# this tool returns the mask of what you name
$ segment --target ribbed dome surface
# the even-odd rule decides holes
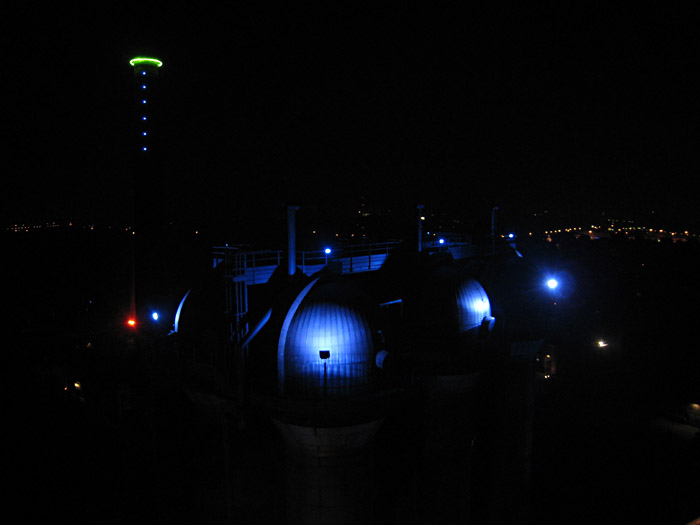
[[[476,280],[468,279],[459,286],[455,293],[458,328],[459,332],[462,333],[480,326],[484,318],[491,315],[490,301],[484,289]]]
[[[447,336],[461,334],[480,326],[484,318],[491,315],[491,308],[489,298],[482,286],[476,280],[464,277],[457,269],[449,266],[443,266],[434,270],[425,283],[423,289],[421,311],[423,316],[418,321],[435,336]]]
[[[342,397],[363,392],[369,388],[374,370],[374,348],[371,330],[361,294],[344,283],[337,281],[321,281],[317,279],[311,283],[300,293],[287,314],[282,327],[278,348],[278,382],[280,392],[294,397],[307,398]]]

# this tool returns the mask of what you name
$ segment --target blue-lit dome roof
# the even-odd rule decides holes
[[[483,287],[475,279],[467,279],[460,284],[455,293],[458,331],[462,333],[481,326],[483,319],[491,315],[491,308],[489,299]]]
[[[320,278],[314,280],[301,291],[290,308],[283,322],[278,345],[278,384],[280,393],[294,397],[316,399],[344,397],[369,391],[374,373],[375,354],[366,298],[357,290],[340,280],[326,280]]]
[[[440,266],[434,270],[425,282],[421,299],[422,318],[420,321],[424,328],[433,331],[429,336],[437,337],[452,336],[462,334],[480,327],[485,317],[491,317],[491,307],[489,298],[481,284],[474,279],[463,276],[459,270],[450,266]]]

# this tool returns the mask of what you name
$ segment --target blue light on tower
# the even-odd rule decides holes
[[[136,57],[128,61],[133,68],[136,79],[137,100],[139,105],[142,109],[139,111],[141,123],[138,130],[139,140],[139,148],[143,153],[150,149],[149,144],[145,141],[150,140],[150,129],[146,129],[146,122],[150,121],[145,113],[150,113],[150,106],[152,106],[152,99],[154,83],[158,77],[158,69],[163,65],[161,61],[152,57]],[[148,105],[149,110],[145,109]]]

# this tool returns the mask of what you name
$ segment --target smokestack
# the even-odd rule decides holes
[[[287,206],[288,243],[288,275],[293,276],[296,271],[296,237],[295,214],[301,208],[298,206]]]

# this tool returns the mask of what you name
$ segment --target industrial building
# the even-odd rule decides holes
[[[507,308],[524,304],[521,290],[511,282],[526,266],[510,244],[495,252],[465,243],[425,239],[421,244],[363,245],[316,253],[297,252],[293,218],[298,208],[289,208],[287,252],[246,252],[245,248],[227,246],[214,248],[215,291],[225,308],[223,315],[202,316],[207,301],[193,289],[181,300],[172,337],[179,340],[180,348],[209,345],[210,362],[225,373],[237,432],[258,432],[266,420],[283,448],[284,467],[279,474],[281,516],[289,523],[384,523],[392,511],[423,523],[499,521],[496,515],[506,513],[510,519],[525,514],[530,471],[536,354],[543,344],[545,325],[516,328],[535,318],[526,311],[510,312]],[[242,491],[232,499],[244,509],[249,502]],[[241,460],[251,451],[233,450],[230,461]],[[505,327],[504,319],[520,319]]]

